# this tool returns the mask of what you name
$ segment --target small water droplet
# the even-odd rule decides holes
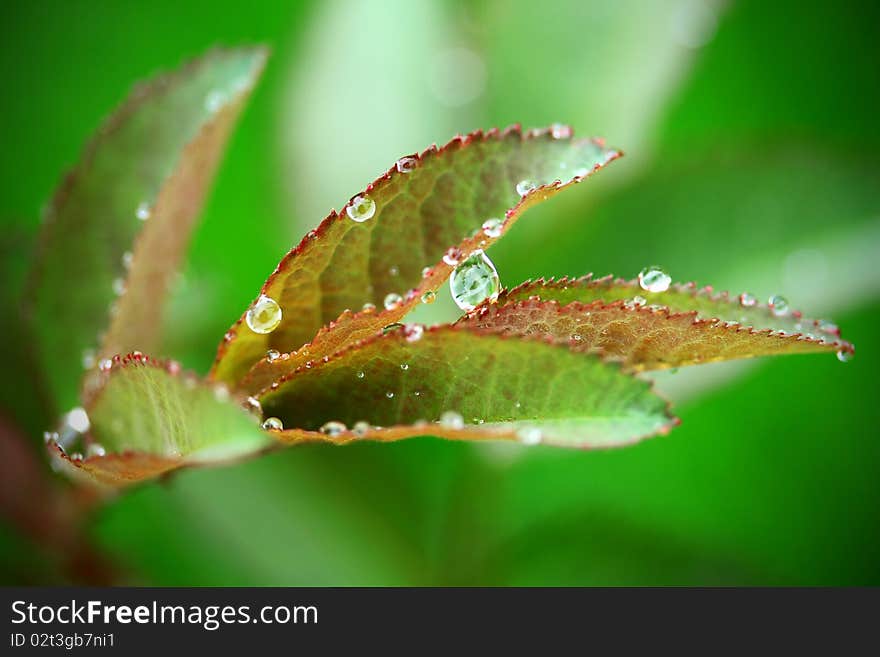
[[[365,421],[359,421],[354,424],[352,428],[352,432],[355,436],[359,437],[363,437],[369,432],[370,428],[370,424]]]
[[[406,173],[410,173],[415,170],[418,165],[418,160],[413,157],[401,157],[396,163],[396,168],[398,172],[406,174]]]
[[[137,207],[136,212],[136,216],[138,220],[144,221],[148,220],[151,216],[152,212],[150,206],[147,202],[141,202]]]
[[[516,434],[518,439],[524,444],[529,445],[537,445],[542,441],[543,437],[541,429],[533,426],[524,426],[517,430]]]
[[[279,351],[274,349],[271,349],[266,352],[266,358],[269,362],[273,362],[279,359],[281,355]]]
[[[252,396],[248,396],[245,402],[245,408],[250,412],[255,414],[262,415],[262,408],[261,404],[258,399]]]
[[[409,367],[408,363],[402,363],[400,366],[401,370],[405,371],[409,369]]]
[[[391,399],[393,398],[395,393],[392,391],[387,391],[385,394],[386,398]]]
[[[283,431],[283,422],[279,418],[275,417],[269,417],[264,420],[261,426],[264,430],[271,431]]]
[[[359,223],[364,222],[373,217],[376,211],[376,203],[367,195],[356,196],[346,208],[346,212],[349,218]]]
[[[396,265],[391,267],[390,267],[388,272],[390,276],[395,277],[399,275],[399,269]]]
[[[450,290],[454,301],[458,307],[467,312],[471,311],[486,300],[495,301],[500,293],[500,279],[494,265],[482,250],[477,250],[455,268],[450,277]]]
[[[487,237],[494,238],[500,237],[503,231],[503,226],[504,222],[500,219],[496,218],[488,218],[482,225],[482,231]]]
[[[90,420],[87,413],[83,407],[75,407],[66,414],[65,423],[69,428],[76,432],[81,434],[87,432],[90,428]]]
[[[422,338],[424,331],[424,326],[420,324],[407,324],[404,328],[404,335],[407,342],[417,342]]]
[[[840,335],[840,330],[838,326],[832,322],[827,320],[819,320],[818,325],[818,330],[823,333],[838,336]]]
[[[436,299],[436,294],[433,290],[429,290],[421,295],[420,299],[422,303],[427,304],[432,304]]]
[[[440,417],[439,422],[442,427],[452,429],[462,429],[464,426],[464,421],[462,416],[458,413],[454,411],[445,411]]]
[[[573,334],[569,337],[572,341],[579,342],[583,339],[581,335],[579,334]]]
[[[785,298],[779,295],[775,295],[770,297],[768,304],[773,315],[778,316],[784,316],[788,314],[790,309],[788,302]]]
[[[852,352],[842,349],[836,352],[837,357],[840,362],[847,362],[851,361],[854,355]]]
[[[373,304],[368,302],[368,303],[363,304],[362,308],[362,312],[365,312],[370,313],[375,311],[377,307]]]
[[[385,296],[383,301],[383,305],[386,310],[391,310],[395,309],[400,306],[403,301],[402,295],[395,293],[390,293]]]
[[[639,284],[641,288],[649,292],[656,293],[665,292],[669,287],[671,283],[671,277],[661,268],[657,266],[650,266],[645,268],[639,273],[638,278]]]
[[[213,90],[206,96],[205,103],[205,109],[212,113],[218,112],[226,102],[226,95],[222,92],[217,90]]]
[[[564,124],[558,123],[554,123],[551,127],[551,136],[555,139],[566,139],[571,138],[573,132],[571,126]]]
[[[218,384],[213,387],[214,396],[218,401],[223,402],[228,401],[230,394],[228,387],[224,384]]]
[[[444,254],[442,259],[444,263],[448,265],[453,267],[459,264],[463,255],[461,249],[454,247],[450,247]]]
[[[124,294],[126,290],[126,280],[120,277],[113,280],[112,285],[113,292],[118,296],[120,296]]]
[[[345,432],[348,429],[344,423],[337,421],[328,421],[320,427],[320,432],[330,437],[335,437]]]
[[[133,252],[127,251],[122,254],[121,261],[123,266],[125,270],[130,270],[133,262]]]
[[[113,361],[108,358],[103,358],[99,363],[99,369],[103,372],[107,372],[111,370],[113,366]]]
[[[86,448],[86,455],[89,457],[100,457],[106,455],[106,449],[101,445],[97,443],[90,443]]]
[[[638,308],[642,307],[647,303],[645,298],[637,295],[630,299],[624,302],[624,305],[629,308]]]
[[[528,179],[524,179],[516,184],[516,192],[522,197],[535,190],[538,186],[536,182],[532,180]]]
[[[753,307],[757,305],[757,297],[752,294],[747,292],[743,292],[739,297],[740,304],[744,307]]]
[[[266,334],[270,333],[277,328],[282,319],[282,310],[278,303],[273,299],[262,294],[246,313],[246,322],[249,328],[254,332],[260,334]]]
[[[424,267],[422,270],[421,274],[422,278],[426,278],[430,276],[433,272],[433,268],[431,267]]]
[[[359,371],[356,373],[356,377],[359,379],[364,379],[365,375],[365,372],[363,371]]]

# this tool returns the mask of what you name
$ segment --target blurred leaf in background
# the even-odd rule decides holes
[[[197,2],[93,3],[78,1],[45,6],[17,1],[4,4],[0,69],[5,80],[2,218],[5,243],[27,245],[36,230],[40,207],[98,122],[123,98],[131,83],[218,43],[267,42],[275,53],[225,156],[169,320],[176,329],[163,352],[205,372],[222,331],[239,315],[279,258],[305,231],[402,156],[471,129],[520,121],[529,126],[569,121],[581,135],[599,134],[628,153],[617,167],[533,211],[491,254],[506,285],[542,275],[634,274],[647,264],[662,263],[675,278],[760,294],[781,293],[809,313],[831,313],[859,349],[855,360],[843,366],[830,356],[783,359],[735,369],[700,366],[662,379],[684,423],[671,435],[621,450],[582,453],[512,446],[483,447],[426,439],[393,445],[296,448],[232,467],[191,472],[126,493],[94,514],[87,531],[133,583],[185,585],[528,584],[880,584],[880,453],[876,385],[880,276],[874,262],[880,245],[880,161],[875,113],[880,99],[880,7],[868,1],[842,3],[672,0],[653,3],[455,1],[290,3],[263,1],[247,7],[219,0],[209,15]],[[51,565],[29,556],[26,540],[5,523],[0,534],[4,581],[58,581]],[[25,270],[26,248],[4,248],[3,274]],[[13,397],[20,382],[6,375],[3,399]],[[34,432],[53,419],[36,418]]]

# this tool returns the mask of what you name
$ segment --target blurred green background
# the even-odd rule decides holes
[[[832,316],[859,351],[851,364],[816,356],[699,367],[657,378],[684,423],[669,435],[630,448],[598,452],[457,444],[426,438],[397,444],[297,448],[231,467],[192,471],[127,492],[89,516],[86,532],[93,548],[115,573],[113,581],[160,585],[305,585],[880,584],[880,407],[877,403],[880,225],[880,5],[875,2],[562,1],[558,2],[419,0],[297,2],[9,1],[0,8],[3,146],[0,155],[4,285],[20,283],[42,204],[103,116],[122,100],[132,83],[219,43],[267,42],[275,54],[229,147],[170,313],[168,353],[205,372],[219,340],[284,253],[312,226],[402,155],[479,127],[571,123],[580,134],[601,134],[628,155],[591,180],[529,214],[491,254],[508,286],[530,277],[594,272],[632,276],[646,264],[661,263],[678,279],[762,295],[780,292],[810,315]],[[0,518],[0,583],[69,582],[58,554],[8,518]],[[3,385],[26,405],[14,362],[4,366]]]

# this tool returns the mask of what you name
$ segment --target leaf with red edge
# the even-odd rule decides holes
[[[59,462],[72,474],[84,473],[98,482],[114,485],[123,485],[154,477],[182,466],[230,461],[258,452],[273,444],[271,438],[261,430],[258,419],[244,409],[240,400],[230,395],[225,386],[207,383],[188,373],[183,373],[174,361],[158,362],[136,352],[123,358],[115,357],[111,369],[99,371],[100,381],[86,408],[91,425],[86,438],[90,446],[100,445],[103,454],[80,458],[69,457],[54,440],[49,447]]]
[[[256,333],[248,328],[245,315],[230,329],[219,349],[212,374],[218,380],[237,384],[256,362],[264,360],[243,387],[253,390],[308,361],[328,355],[398,320],[416,305],[424,292],[437,289],[450,276],[453,266],[442,258],[450,248],[463,255],[492,245],[527,208],[580,181],[621,154],[592,139],[574,139],[559,128],[522,133],[517,126],[503,131],[476,132],[402,160],[339,211],[334,211],[281,261],[260,292],[278,302],[282,310],[281,324],[269,334]],[[365,196],[374,204],[374,215],[359,223],[348,216],[362,209]],[[294,353],[272,364],[263,359],[269,349]],[[482,223],[493,217],[504,221],[498,232],[481,230]],[[532,181],[538,186],[522,197],[516,188],[522,181]],[[389,310],[384,307],[388,294],[401,295],[401,301]],[[360,310],[365,303],[373,304],[379,310]],[[268,365],[269,373],[258,371]]]
[[[577,280],[567,279],[530,282],[501,294],[497,304],[487,305],[460,320],[460,324],[500,333],[551,336],[556,339],[571,341],[575,348],[596,351],[622,360],[628,369],[643,370],[668,368],[731,359],[784,354],[825,352],[853,354],[853,345],[840,339],[838,328],[826,322],[807,319],[795,311],[780,315],[768,306],[743,296],[732,298],[726,293],[715,293],[708,287],[699,289],[693,284],[672,286],[665,292],[650,293],[641,289],[637,282],[608,277],[597,279],[588,276]]]
[[[169,281],[184,253],[193,226],[231,128],[264,65],[267,53],[262,47],[213,50],[173,72],[136,87],[124,104],[109,117],[87,146],[77,167],[66,176],[46,211],[40,245],[32,278],[29,311],[33,333],[54,395],[62,405],[72,404],[82,369],[84,351],[96,348],[100,333],[111,323],[93,360],[135,349],[150,350],[157,343],[162,304]]]
[[[427,329],[414,325],[372,337],[310,367],[303,366],[259,395],[265,415],[279,417],[288,429],[277,435],[288,442],[319,440],[341,443],[364,438],[385,441],[423,435],[466,440],[517,440],[561,446],[589,448],[621,446],[670,429],[676,422],[669,414],[667,403],[652,392],[650,384],[622,371],[619,365],[551,341],[507,337],[462,327],[438,327]],[[459,414],[464,425],[439,421],[447,411]],[[344,422],[347,431],[330,430],[329,422]]]

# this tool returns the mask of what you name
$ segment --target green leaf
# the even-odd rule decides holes
[[[586,276],[582,278],[529,282],[501,295],[497,304],[487,305],[461,320],[460,324],[502,333],[549,336],[557,340],[570,341],[574,348],[595,351],[621,360],[627,368],[638,371],[682,366],[731,359],[783,354],[831,352],[849,356],[854,353],[853,345],[840,339],[838,328],[830,323],[806,319],[798,311],[788,311],[783,315],[752,298],[742,297],[731,299],[727,293],[715,293],[708,287],[698,289],[694,284],[674,285],[664,292],[652,293],[642,290],[636,281]]]
[[[476,132],[402,160],[339,211],[333,212],[281,261],[260,292],[280,303],[283,315],[279,327],[264,335],[249,330],[245,315],[230,329],[219,349],[212,376],[219,380],[234,384],[271,349],[287,352],[314,341],[283,364],[288,372],[307,360],[330,354],[400,319],[418,303],[423,292],[436,289],[447,279],[453,267],[442,259],[450,248],[466,254],[494,243],[500,235],[486,235],[480,228],[489,217],[503,219],[501,233],[505,232],[525,209],[578,182],[620,155],[594,139],[570,139],[570,128],[531,131],[524,134],[516,127],[502,131]],[[521,181],[532,181],[538,186],[523,197],[516,190]],[[389,309],[383,309],[388,294],[400,295],[401,301]],[[365,303],[372,303],[379,311],[360,310]],[[259,378],[273,380],[281,373],[276,371]],[[349,214],[365,220],[354,221]]]
[[[259,395],[265,416],[279,417],[288,429],[277,435],[290,443],[320,439],[342,444],[360,438],[391,440],[423,435],[466,440],[499,439],[572,447],[607,447],[628,444],[657,433],[666,433],[675,423],[664,401],[652,393],[649,384],[623,372],[620,367],[594,355],[574,352],[566,346],[538,340],[515,339],[457,327],[437,327],[424,330],[417,324],[377,335],[315,365],[304,366]],[[327,434],[325,422],[343,422],[349,429],[336,435]],[[459,415],[464,424],[439,420],[449,411]]]
[[[76,468],[102,483],[121,485],[153,477],[185,465],[209,464],[233,460],[258,452],[273,443],[267,434],[261,430],[257,419],[245,411],[224,386],[206,384],[190,373],[182,373],[176,361],[158,362],[136,352],[123,357],[114,357],[112,368],[99,372],[100,381],[87,407],[90,426],[88,437],[90,445],[98,444],[107,453],[82,459],[68,457],[56,443],[49,443],[52,451],[68,469]]]
[[[53,393],[62,405],[72,404],[85,350],[94,350],[96,359],[136,349],[149,350],[157,343],[160,314],[167,286],[184,253],[194,223],[229,132],[266,59],[266,50],[257,47],[212,51],[177,71],[136,87],[125,103],[107,120],[87,146],[78,166],[65,178],[46,211],[28,308],[40,355]],[[110,328],[100,341],[99,334],[110,321]]]

